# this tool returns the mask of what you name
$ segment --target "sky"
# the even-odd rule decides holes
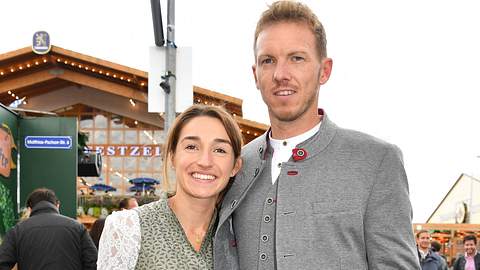
[[[480,74],[480,36],[478,32],[480,21],[478,14],[480,3],[476,0],[404,0],[400,1],[364,0],[313,0],[304,2],[314,10],[326,29],[328,54],[333,60],[333,72],[328,83],[320,88],[319,104],[337,125],[371,134],[399,146],[402,150],[409,183],[414,222],[424,223],[461,174],[480,175]],[[43,29],[49,33],[53,45],[145,71],[149,70],[149,47],[154,45],[154,40],[150,2],[145,0],[48,0],[43,1],[21,0],[17,1],[3,1],[0,5],[0,54],[31,45],[32,34]],[[175,8],[175,42],[178,47],[192,47],[192,81],[194,85],[243,99],[244,118],[268,124],[268,112],[254,83],[251,67],[253,63],[253,33],[258,17],[271,1],[246,0],[240,1],[205,0],[201,1],[177,1]],[[163,15],[166,19],[167,0],[161,0]]]

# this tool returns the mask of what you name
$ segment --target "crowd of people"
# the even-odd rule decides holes
[[[271,129],[244,147],[240,129],[231,115],[223,108],[204,105],[193,105],[178,116],[168,133],[164,150],[164,181],[169,181],[168,171],[175,172],[176,188],[174,196],[162,196],[159,200],[139,207],[132,201],[125,201],[123,211],[115,212],[94,226],[89,234],[81,224],[60,214],[55,194],[47,189],[36,190],[29,198],[26,205],[32,208],[31,217],[8,232],[0,248],[0,270],[9,269],[17,263],[20,269],[287,269],[360,269],[381,270],[446,269],[446,262],[432,247],[429,233],[423,231],[413,235],[408,185],[400,150],[396,146],[366,134],[338,127],[318,105],[320,87],[328,81],[332,70],[333,60],[328,57],[325,30],[314,12],[303,3],[283,0],[272,3],[262,14],[255,29],[253,49],[255,59],[252,69],[254,80],[268,109]],[[480,270],[475,238],[465,237],[466,255],[455,260],[454,269]]]

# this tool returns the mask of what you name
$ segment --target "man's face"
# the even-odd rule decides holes
[[[464,244],[464,249],[468,256],[472,256],[475,255],[476,251],[476,246],[474,240],[466,240]]]
[[[332,62],[329,58],[320,59],[316,50],[316,41],[313,33],[306,24],[293,22],[280,22],[265,27],[259,34],[256,45],[256,62],[252,67],[257,87],[261,92],[264,101],[268,107],[271,122],[277,121],[288,122],[294,121],[307,114],[317,115],[319,87],[327,81],[330,75]]]
[[[417,239],[417,245],[418,245],[420,249],[425,250],[429,248],[430,246],[430,240],[431,242],[430,234],[426,232],[424,232],[419,235]]]
[[[127,209],[132,209],[138,207],[138,203],[136,199],[135,198],[131,198],[130,200],[129,198]]]

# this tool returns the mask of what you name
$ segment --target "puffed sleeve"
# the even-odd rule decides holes
[[[99,251],[97,265],[97,270],[127,270],[134,269],[136,265],[140,249],[141,237],[140,223],[138,213],[134,210],[122,210],[114,213],[107,217],[104,228],[99,243]]]

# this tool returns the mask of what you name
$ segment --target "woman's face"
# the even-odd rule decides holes
[[[225,188],[230,178],[236,174],[241,166],[241,158],[235,160],[232,146],[226,131],[220,120],[212,117],[204,116],[200,116],[190,120],[183,128],[180,133],[178,141],[172,161],[176,174],[177,195],[181,194],[200,199],[209,199],[216,200],[221,191]]]

